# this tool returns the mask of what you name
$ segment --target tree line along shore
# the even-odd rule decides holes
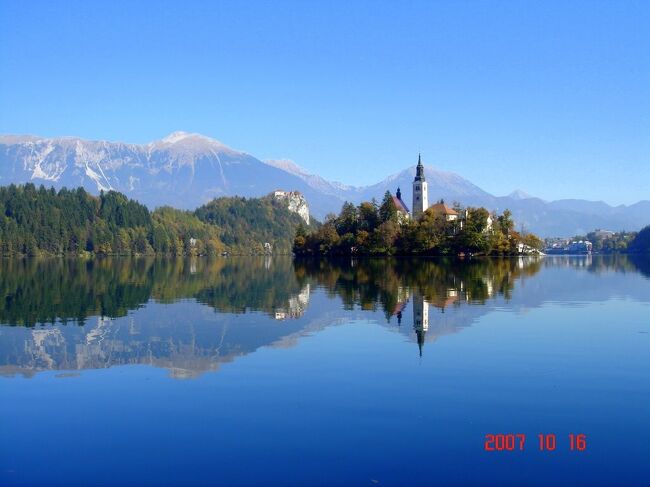
[[[82,188],[58,190],[27,184],[0,187],[0,255],[42,256],[67,255],[217,255],[227,252],[235,254],[258,254],[267,252],[290,253],[296,229],[302,220],[300,216],[287,210],[282,204],[270,196],[259,198],[226,197],[216,199],[192,211],[163,207],[152,210],[116,191],[103,192],[98,196],[93,196]],[[263,244],[269,242],[273,244],[271,249]]]
[[[294,254],[298,256],[385,255],[512,255],[538,252],[543,246],[542,240],[534,234],[517,231],[511,214],[507,209],[501,215],[491,214],[484,208],[465,208],[460,219],[450,221],[430,208],[417,219],[403,219],[388,191],[381,202],[345,203],[338,215],[328,215],[322,224],[312,218],[310,225],[271,195],[259,198],[225,197],[217,198],[194,210],[181,210],[166,206],[151,211],[146,206],[116,191],[106,191],[95,197],[82,188],[56,190],[31,184],[0,186],[0,256],[111,255],[220,255]],[[640,232],[626,247],[629,252],[650,252],[650,225]]]
[[[395,204],[396,198],[387,190],[380,205],[376,201],[364,202],[357,206],[345,202],[339,215],[328,215],[323,224],[309,232],[299,226],[292,250],[298,256],[387,255],[423,256],[466,255],[505,256],[542,253],[546,243],[535,234],[517,229],[511,212],[506,209],[501,214],[491,213],[485,208],[462,208],[459,203],[454,203],[454,208],[448,208],[442,200],[428,208],[417,218],[406,218]],[[594,238],[597,244],[597,251],[604,253],[650,253],[650,225],[639,232],[622,232],[607,240]],[[450,213],[455,217],[449,219]]]

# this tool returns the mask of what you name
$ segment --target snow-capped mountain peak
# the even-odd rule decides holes
[[[48,186],[73,188],[81,186],[93,192],[115,189],[152,207],[167,205],[192,209],[218,196],[235,195],[248,197],[265,195],[277,190],[298,191],[309,201],[309,209],[318,217],[340,209],[344,200],[356,203],[373,199],[380,201],[387,190],[394,192],[400,187],[405,200],[410,201],[415,167],[411,166],[374,185],[357,187],[332,182],[312,173],[290,160],[262,161],[249,154],[234,150],[214,139],[201,134],[179,131],[147,144],[134,144],[97,140],[87,140],[76,137],[41,137],[30,135],[0,135],[0,185],[31,182]],[[649,201],[629,206],[610,207],[606,203],[577,200],[543,201],[519,190],[505,197],[495,197],[455,173],[441,171],[429,164],[424,164],[430,201],[445,200],[471,206],[482,206],[495,211],[511,210],[516,221],[532,231],[544,235],[577,235],[594,228],[637,229],[647,221]]]
[[[168,144],[173,144],[180,141],[188,138],[194,135],[199,135],[197,134],[192,134],[187,132],[181,131],[176,131],[161,139],[161,142]]]
[[[187,155],[191,154],[195,156],[218,153],[243,154],[231,148],[213,138],[200,134],[181,131],[176,131],[161,139],[150,143],[146,146],[150,152],[158,150],[162,150],[181,151]]]
[[[180,131],[146,144],[128,144],[116,142],[85,140],[77,138],[0,135],[0,185],[26,182],[72,188],[81,186],[94,193],[114,189],[151,206],[168,205],[191,209],[216,197],[227,195],[262,196],[276,190],[299,191],[318,208],[328,205],[327,197],[314,190],[299,177],[265,164],[249,154],[234,150],[214,139],[200,134]],[[318,209],[319,215],[327,211]]]

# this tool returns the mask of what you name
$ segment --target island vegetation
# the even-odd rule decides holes
[[[500,215],[492,214],[484,208],[461,208],[456,204],[456,213],[462,214],[461,218],[451,220],[429,208],[419,219],[406,218],[398,212],[391,193],[387,191],[380,205],[374,201],[364,202],[357,206],[351,203],[344,203],[339,216],[329,215],[319,228],[309,233],[299,226],[294,242],[294,252],[301,256],[346,255],[456,255],[460,254],[483,255],[512,255],[526,252],[536,252],[542,248],[543,242],[535,234],[516,232],[511,212],[506,210]]]

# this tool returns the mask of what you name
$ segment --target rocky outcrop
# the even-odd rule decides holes
[[[289,211],[296,213],[308,224],[310,223],[309,209],[307,201],[304,195],[296,191],[275,191],[273,195],[276,200],[285,202]]]

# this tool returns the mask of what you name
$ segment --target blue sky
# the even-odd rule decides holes
[[[620,204],[650,197],[650,2],[464,2],[306,2],[126,2],[40,2],[0,0],[0,133],[29,133],[48,136],[64,135],[142,143],[157,139],[175,130],[197,131],[261,158],[288,158],[324,177],[352,184],[370,184],[415,162],[420,150],[425,163],[458,173],[498,196],[518,188],[546,199],[578,197]]]

